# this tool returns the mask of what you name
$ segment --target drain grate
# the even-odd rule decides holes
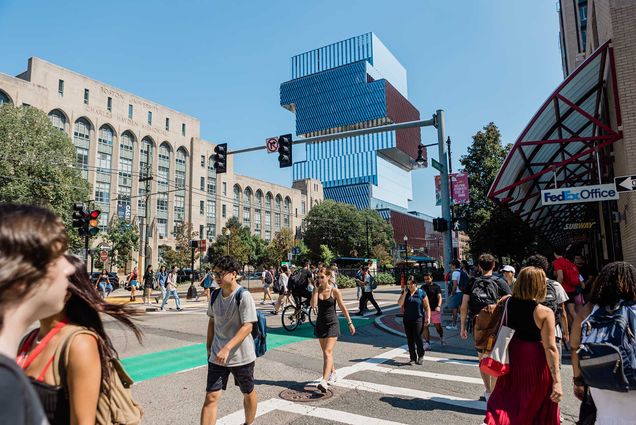
[[[331,398],[333,396],[333,392],[328,389],[326,393],[322,393],[316,386],[305,386],[303,387],[298,387],[286,389],[282,391],[279,395],[279,397],[285,400],[295,402],[308,402],[324,400]]]

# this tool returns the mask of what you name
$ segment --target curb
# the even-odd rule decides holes
[[[402,332],[396,330],[382,323],[382,318],[387,317],[385,316],[381,316],[376,318],[374,322],[377,327],[387,332],[401,337],[406,338],[406,334]]]

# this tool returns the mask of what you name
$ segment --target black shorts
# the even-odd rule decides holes
[[[221,389],[226,390],[230,372],[234,377],[235,386],[239,386],[240,390],[243,394],[250,394],[254,389],[254,368],[255,362],[239,366],[233,367],[220,366],[210,362],[208,362],[208,371],[206,392],[215,392],[221,390]]]
[[[567,292],[568,300],[564,302],[566,303],[564,304],[574,304],[575,302],[575,298],[578,294],[575,292]]]

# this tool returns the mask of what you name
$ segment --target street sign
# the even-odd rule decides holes
[[[199,249],[201,252],[205,252],[206,250],[206,242],[208,242],[204,239],[200,239],[202,240],[199,240]]]
[[[292,250],[292,254],[295,255],[299,255],[300,253],[300,248],[298,247],[293,247]]]
[[[443,166],[440,162],[433,158],[431,158],[432,162],[432,167],[436,169],[440,172],[442,172],[444,171],[444,167]]]
[[[278,138],[276,137],[271,137],[266,139],[266,143],[267,153],[274,153],[278,152]]]
[[[106,251],[100,251],[99,257],[101,262],[104,262],[108,260],[108,252]]]
[[[632,191],[636,190],[636,176],[623,176],[621,177],[615,177],[614,181],[615,181],[617,192],[623,192]]]

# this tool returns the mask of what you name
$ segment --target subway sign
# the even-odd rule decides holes
[[[619,194],[616,188],[616,184],[608,184],[588,186],[572,187],[566,187],[554,189],[541,190],[541,200],[542,206],[590,202],[598,202],[619,199]]]

